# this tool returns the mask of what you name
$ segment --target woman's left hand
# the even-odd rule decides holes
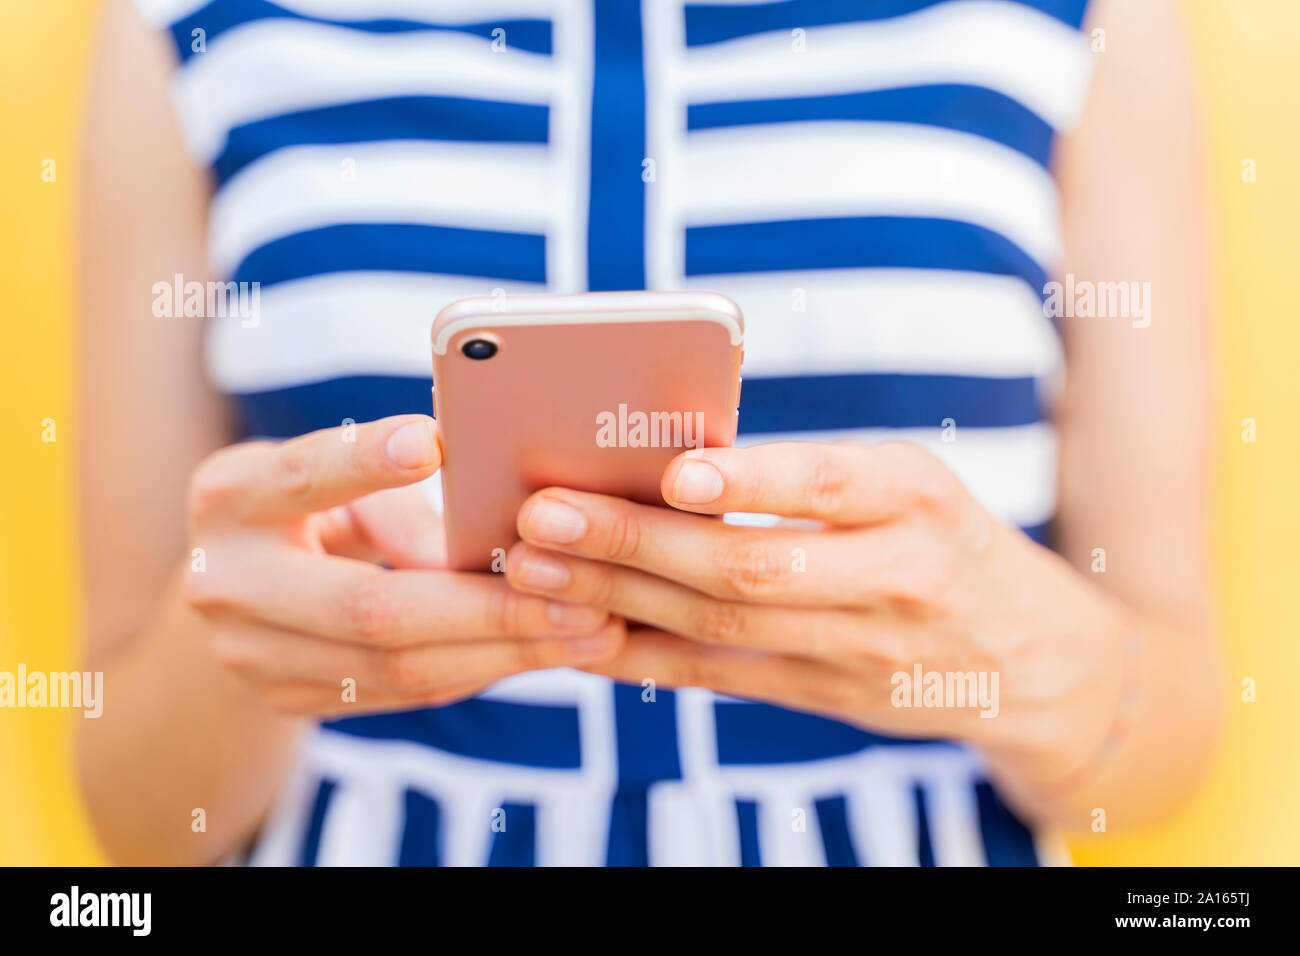
[[[649,627],[633,631],[621,655],[592,669],[624,681],[694,686],[819,713],[891,735],[961,738],[1007,754],[1045,783],[1066,776],[1085,763],[1105,738],[1118,706],[1123,680],[1122,611],[1117,601],[1085,582],[1063,560],[982,510],[948,468],[918,446],[894,442],[877,445],[790,443],[690,451],[672,460],[661,486],[671,510],[556,487],[537,492],[520,509],[519,542],[508,556],[507,575],[514,588],[568,602],[597,606]],[[766,528],[732,526],[702,515],[757,511],[805,521]],[[970,691],[964,703],[952,695],[959,688]]]

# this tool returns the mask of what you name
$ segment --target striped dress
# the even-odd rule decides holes
[[[1058,187],[1048,167],[1055,135],[1080,114],[1092,58],[1081,28],[1086,0],[724,0],[136,0],[149,22],[171,33],[178,58],[172,94],[189,151],[212,172],[209,259],[213,277],[261,284],[260,320],[208,319],[207,374],[231,398],[247,435],[277,438],[403,412],[430,412],[429,322],[445,303],[466,295],[650,288],[720,290],[740,303],[748,326],[740,441],[906,438],[939,454],[989,511],[1043,541],[1055,506],[1056,441],[1045,411],[1062,366],[1060,341],[1042,309],[1042,288],[1061,253]],[[565,669],[519,675],[453,706],[327,722],[313,733],[249,859],[258,864],[670,864],[991,865],[1048,863],[1046,845],[1017,820],[986,781],[979,753],[956,742],[893,739],[817,716],[689,689],[656,693]]]

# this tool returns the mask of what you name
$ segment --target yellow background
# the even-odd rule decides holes
[[[1295,0],[1188,0],[1210,136],[1209,186],[1216,223],[1219,408],[1215,507],[1218,583],[1227,664],[1230,730],[1219,765],[1205,790],[1179,818],[1159,829],[1130,835],[1094,834],[1074,839],[1077,860],[1087,864],[1300,863],[1300,657],[1297,636],[1300,612],[1300,317],[1288,283],[1300,270],[1300,67],[1300,3]],[[76,429],[72,396],[73,217],[78,173],[74,134],[92,33],[95,0],[0,0],[0,90],[4,91],[4,139],[0,147],[0,296],[7,334],[0,346],[0,634],[0,670],[66,670],[75,662],[76,590],[71,468]],[[0,864],[101,862],[75,794],[68,755],[72,715],[58,710],[0,710]],[[1258,682],[1258,703],[1240,703],[1239,684],[1246,677]],[[1241,442],[1242,419],[1257,422],[1258,442]],[[42,161],[56,160],[57,181],[41,182]],[[1242,182],[1242,161],[1255,159],[1258,181]],[[55,419],[57,441],[42,443],[43,419]],[[132,542],[124,540],[122,558],[129,561]]]

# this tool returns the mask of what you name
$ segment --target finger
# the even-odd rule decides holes
[[[699,644],[655,629],[631,629],[622,650],[610,659],[581,669],[637,685],[648,679],[664,687],[700,687],[731,696],[826,714],[840,719],[862,707],[860,688],[847,672],[821,663],[802,659]]]
[[[445,567],[445,539],[441,517],[429,504],[424,493],[425,486],[421,483],[371,494],[345,505],[336,507],[318,515],[318,529],[322,545],[329,553],[399,568],[433,569]]]
[[[883,659],[902,652],[910,623],[891,613],[770,606],[718,599],[672,581],[618,565],[557,554],[520,542],[508,553],[506,573],[509,584],[528,593],[606,609],[619,616],[706,643],[842,662],[855,658],[876,656]]]
[[[856,606],[867,603],[873,573],[892,574],[884,565],[895,545],[885,539],[879,549],[864,548],[857,531],[738,527],[673,510],[634,503],[619,498],[550,487],[531,496],[519,511],[518,530],[523,541],[540,547],[636,568],[683,584],[718,598],[775,604]]]
[[[520,594],[499,577],[475,573],[411,570],[386,571],[360,562],[288,547],[258,549],[235,567],[226,567],[220,550],[210,554],[205,572],[192,572],[185,578],[189,603],[207,613],[235,610],[260,622],[289,630],[367,645],[392,646],[492,638],[537,638],[595,631],[606,623],[607,612]]]
[[[594,633],[533,640],[495,640],[381,648],[342,643],[266,627],[240,625],[218,628],[213,637],[213,655],[218,662],[250,679],[266,684],[318,685],[335,691],[349,690],[359,697],[384,700],[418,697],[448,685],[481,685],[518,672],[595,662],[613,655],[622,643],[624,632],[622,623],[612,623]]]
[[[742,448],[694,449],[676,457],[666,469],[660,486],[666,502],[676,508],[700,513],[755,512],[810,519],[840,525],[868,525],[890,520],[922,500],[961,493],[957,479],[934,457],[916,445],[898,442],[869,445],[859,443],[781,442]]]
[[[312,516],[311,524],[322,549],[328,554],[379,565],[388,563],[384,556],[359,526],[357,519],[349,506],[343,504]]]
[[[346,692],[341,688],[312,683],[274,683],[266,684],[252,680],[274,707],[289,713],[324,718],[342,718],[444,706],[474,696],[485,688],[488,684],[451,684],[417,695],[356,695]]]
[[[259,521],[297,517],[347,503],[375,491],[409,484],[430,476],[440,465],[441,457],[431,417],[406,414],[369,423],[322,430],[278,444],[263,442],[232,446],[207,459],[196,472],[190,491],[190,509],[193,516]]]

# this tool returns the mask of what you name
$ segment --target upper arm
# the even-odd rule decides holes
[[[203,456],[229,439],[222,401],[206,383],[201,370],[202,319],[156,317],[152,314],[153,286],[181,274],[188,280],[205,278],[204,237],[208,189],[204,174],[185,155],[167,91],[174,58],[161,34],[142,23],[131,4],[118,0],[105,6],[84,129],[80,235],[80,500],[86,623],[92,653],[103,652],[144,625],[185,548],[184,491],[190,469]]]
[[[1135,327],[1133,318],[1060,318],[1066,344],[1068,382],[1059,417],[1061,429],[1060,537],[1065,555],[1082,569],[1091,566],[1094,548],[1106,549],[1106,574],[1095,579],[1138,607],[1198,611],[1205,593],[1208,460],[1211,428],[1208,304],[1197,102],[1181,24],[1169,0],[1093,2],[1091,24],[1106,30],[1106,51],[1094,54],[1096,74],[1082,121],[1064,142],[1057,158],[1062,190],[1067,253],[1063,269],[1078,281],[1150,283],[1149,327]]]

